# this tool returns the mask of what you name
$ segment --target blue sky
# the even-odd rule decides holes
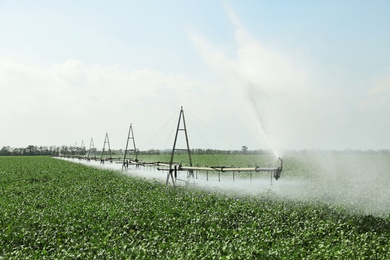
[[[287,149],[390,149],[390,1],[127,1],[0,1],[0,117],[2,121],[0,146],[56,145],[88,143],[91,137],[103,144],[105,132],[109,132],[114,148],[123,148],[129,123],[133,123],[136,137],[138,129],[141,149],[166,148],[171,130],[161,128],[181,106],[201,122],[193,121],[194,134],[190,134],[192,148],[240,149],[243,144],[251,149],[270,148],[281,152]]]

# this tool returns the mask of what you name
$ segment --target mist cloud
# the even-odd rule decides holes
[[[381,111],[388,111],[390,100],[389,90],[390,80],[388,70],[375,80],[373,86],[366,85],[366,94],[363,87],[359,88],[353,86],[354,82],[345,83],[344,79],[321,70],[320,61],[313,62],[304,51],[298,56],[293,50],[277,49],[272,46],[261,41],[261,37],[255,37],[246,28],[230,7],[226,5],[227,13],[233,25],[236,48],[235,55],[229,55],[219,46],[210,42],[198,33],[191,33],[192,40],[203,58],[210,67],[220,75],[222,81],[230,87],[230,91],[244,112],[248,128],[253,129],[253,135],[257,137],[258,143],[261,147],[267,146],[281,153],[285,149],[353,149],[382,148],[386,147],[382,140],[386,140],[388,146],[388,138],[377,138],[372,134],[387,125],[377,113]],[[385,137],[384,132],[380,130],[378,134]]]

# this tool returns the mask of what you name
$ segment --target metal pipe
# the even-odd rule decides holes
[[[240,172],[245,171],[249,172],[250,171],[255,171],[257,172],[264,171],[268,172],[277,170],[279,168],[259,167],[252,167],[248,168],[248,167],[243,168],[237,167],[238,168],[222,167],[197,167],[183,166],[178,169],[183,170],[190,170],[209,171],[229,172],[233,172],[235,171]]]
[[[147,166],[158,166],[158,170],[164,170],[168,171],[170,170],[174,170],[172,166],[176,167],[176,171],[187,171],[191,172],[196,171],[196,178],[198,178],[198,171],[205,171],[207,176],[208,181],[208,175],[209,171],[214,171],[218,172],[218,178],[220,182],[220,172],[233,172],[233,181],[235,178],[235,172],[249,172],[251,181],[252,181],[252,172],[270,172],[277,181],[280,178],[283,167],[283,160],[279,157],[280,163],[280,167],[258,167],[260,166],[252,167],[225,167],[221,166],[213,167],[204,166],[206,167],[190,166],[183,166],[180,164],[174,164],[172,165],[168,163],[162,162],[151,162],[129,161],[129,164]],[[194,177],[193,172],[190,176]]]

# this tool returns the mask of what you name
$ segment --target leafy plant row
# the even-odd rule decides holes
[[[315,202],[287,201],[268,193],[254,197],[214,193],[195,189],[166,187],[158,182],[124,176],[114,171],[101,170],[47,157],[0,157],[0,251],[0,255],[6,259],[27,259],[31,258],[48,259],[110,259],[156,258],[173,259],[286,259],[363,258],[390,259],[390,219],[351,213],[342,208]]]

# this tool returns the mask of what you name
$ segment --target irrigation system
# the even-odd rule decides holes
[[[249,172],[252,180],[253,173],[265,172],[270,173],[271,177],[277,180],[281,177],[281,173],[283,169],[283,160],[279,157],[280,167],[258,167],[248,167],[218,166],[214,167],[202,166],[193,166],[186,125],[183,107],[181,107],[176,129],[175,137],[171,153],[169,162],[143,162],[139,160],[133,130],[132,124],[130,124],[128,132],[126,146],[123,158],[118,158],[114,159],[112,156],[108,134],[106,133],[100,159],[100,163],[103,164],[107,161],[111,163],[115,160],[116,163],[122,163],[122,171],[128,169],[130,164],[138,168],[141,166],[146,167],[156,167],[160,171],[166,172],[166,186],[170,183],[174,186],[176,186],[178,181],[183,181],[188,185],[190,179],[197,177],[197,172],[205,172],[208,180],[208,172],[217,172],[220,182],[220,173],[232,173],[234,178],[234,174],[240,172]],[[97,160],[93,139],[91,138],[89,149],[86,156],[79,156],[78,159]],[[178,152],[187,154],[188,158],[188,165],[183,165],[180,163],[174,161],[175,156]],[[179,134],[184,134],[186,146],[185,148],[177,148],[177,142]],[[181,179],[177,176],[179,172],[187,172],[187,179]],[[128,158],[132,153],[133,157]],[[107,156],[105,156],[105,151]]]

